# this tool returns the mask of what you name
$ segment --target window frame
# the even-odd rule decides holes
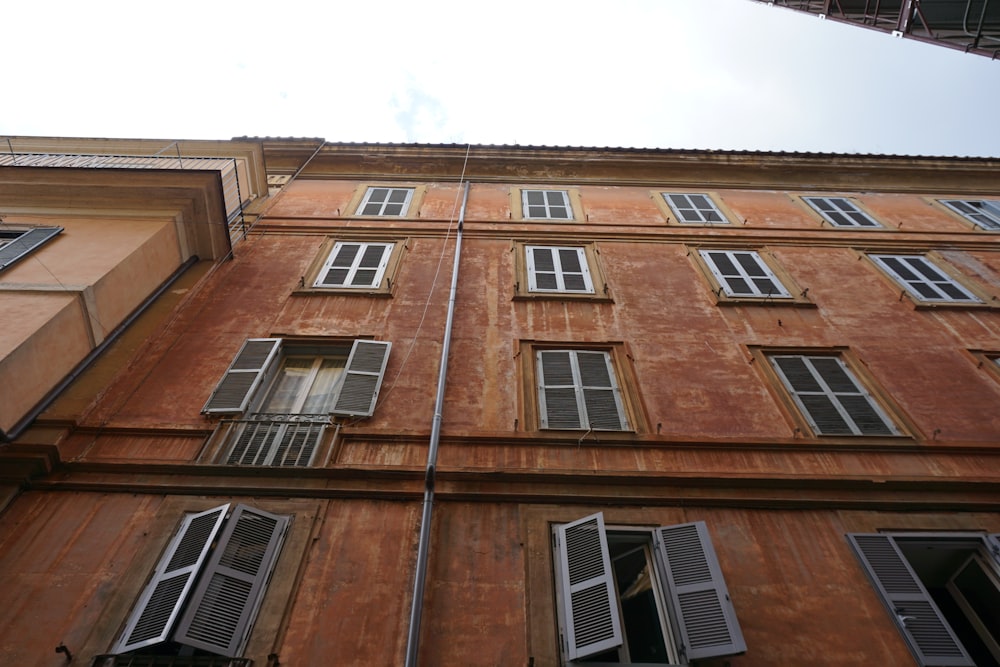
[[[939,254],[932,251],[927,253],[900,251],[867,252],[862,255],[887,279],[918,307],[927,308],[953,307],[966,308],[992,308],[990,297],[965,278],[953,270],[949,270],[950,266]],[[904,258],[908,260],[919,259],[944,279],[936,282],[947,284],[968,295],[970,299],[938,298],[929,298],[914,290],[907,279],[899,274],[887,264],[885,258],[900,260]],[[919,283],[927,286],[943,295],[943,290],[935,286],[935,282],[923,280]]]
[[[550,523],[552,563],[552,581],[556,594],[555,614],[560,638],[558,650],[561,664],[567,667],[578,664],[575,659],[595,656],[618,647],[626,651],[624,623],[619,606],[621,594],[617,589],[609,557],[609,533],[639,537],[645,540],[653,558],[650,576],[657,604],[668,657],[686,665],[690,661],[741,654],[746,651],[746,645],[707,526],[703,520],[659,527],[607,526],[602,511],[564,523]],[[573,617],[578,609],[585,613],[588,635],[577,642]],[[714,594],[711,602],[704,596],[709,590]]]
[[[362,419],[373,416],[389,362],[392,343],[362,338],[344,339],[247,338],[219,380],[202,409],[207,418],[222,416],[206,447],[204,456],[207,460],[227,465],[254,466],[312,466],[326,446],[326,428],[338,418]],[[344,369],[331,388],[329,409],[323,413],[261,412],[287,359],[303,357],[341,357],[345,357]],[[241,454],[235,448],[244,446]]]
[[[782,348],[749,346],[749,351],[759,371],[763,373],[779,404],[795,426],[796,432],[808,434],[817,439],[854,441],[874,438],[880,441],[903,438],[912,439],[912,434],[920,432],[875,379],[854,357],[847,348]],[[853,433],[857,425],[851,421],[852,433],[822,433],[815,425],[814,417],[810,414],[774,363],[771,357],[791,357],[834,358],[860,391],[859,395],[864,397],[891,432],[886,434],[868,433]],[[837,411],[842,417],[844,412]]]
[[[566,223],[579,222],[586,219],[583,210],[579,188],[556,188],[540,186],[537,187],[513,187],[510,192],[510,204],[511,218],[518,221],[529,222]],[[563,194],[563,200],[569,214],[569,218],[537,217],[527,215],[527,207],[526,200],[528,192],[559,192]]]
[[[305,272],[293,294],[306,295],[359,295],[381,297],[393,297],[397,283],[397,278],[404,254],[409,250],[409,238],[397,238],[367,237],[355,238],[338,236],[327,238]],[[358,244],[365,246],[383,245],[390,246],[388,253],[384,253],[377,272],[377,283],[371,286],[327,285],[320,284],[328,267],[335,259],[337,250],[345,245]],[[362,257],[363,249],[355,259],[355,263]]]
[[[30,255],[64,231],[64,227],[54,226],[29,226],[15,225],[0,222],[0,235],[7,238],[6,242],[0,246],[0,273]]]
[[[917,662],[922,667],[949,665],[957,667],[975,667],[974,662],[926,587],[899,543],[908,542],[928,548],[956,548],[969,549],[973,556],[983,556],[995,581],[1000,577],[1000,542],[997,535],[981,531],[972,532],[962,531],[949,532],[933,531],[880,531],[876,533],[848,533],[844,536],[874,591]],[[920,621],[911,628],[907,625],[911,621]]]
[[[534,240],[530,241],[523,240],[512,242],[512,250],[515,254],[515,272],[514,299],[526,299],[579,300],[612,302],[609,286],[599,260],[600,250],[596,243],[567,243],[563,241]],[[528,252],[533,248],[547,248],[555,250],[576,250],[587,275],[586,279],[591,289],[590,291],[569,291],[532,289],[531,260]]]
[[[761,248],[735,248],[731,246],[713,246],[689,246],[688,253],[693,259],[696,265],[709,284],[717,304],[748,304],[782,306],[816,306],[807,296],[808,290],[802,290],[769,250]],[[755,294],[737,294],[724,282],[725,276],[722,269],[718,267],[714,259],[710,259],[707,255],[725,253],[736,266],[731,254],[745,254],[751,256],[765,273],[764,277],[777,283],[783,293],[769,296],[754,288]],[[749,286],[750,278],[745,271],[740,271],[740,276]]]
[[[666,191],[652,191],[651,196],[665,218],[668,224],[687,227],[732,225],[734,220],[739,220],[738,216],[725,204],[718,193],[706,191],[689,191],[670,190]],[[718,221],[696,220],[682,220],[682,216],[677,207],[669,198],[678,196],[688,197],[689,201],[691,197],[705,197],[712,211],[722,218]],[[695,206],[693,210],[699,211],[700,216],[705,217],[700,213],[701,209]]]
[[[548,438],[558,438],[564,435],[575,442],[579,440],[581,434],[598,433],[601,440],[623,437],[631,438],[634,434],[648,431],[635,373],[623,343],[567,343],[528,341],[521,341],[518,354],[521,359],[522,388],[521,393],[522,402],[523,430],[538,432]],[[605,354],[612,373],[612,380],[617,388],[617,403],[620,407],[619,418],[623,420],[626,428],[618,430],[590,429],[583,426],[579,428],[551,428],[542,426],[542,401],[540,397],[542,375],[538,371],[538,353],[551,351],[600,352]],[[574,387],[578,397],[582,388]]]
[[[976,230],[990,232],[1000,232],[1000,200],[980,199],[938,198],[933,200],[950,213],[961,218],[965,222],[972,224]],[[967,211],[960,210],[962,207],[977,208],[979,204],[987,210]],[[988,219],[988,224],[982,224],[978,218],[982,217]]]
[[[837,229],[866,230],[886,230],[885,226],[853,197],[825,194],[821,195],[795,195],[805,206],[809,210],[822,221]],[[857,214],[872,224],[840,224],[831,216],[831,212],[825,211],[817,205],[814,201],[824,201],[832,205],[832,200],[838,200],[848,203],[852,209],[839,209],[832,212],[847,216],[851,214]]]
[[[359,183],[342,211],[338,208],[337,213],[339,217],[363,219],[384,219],[388,220],[407,219],[415,219],[420,217],[420,209],[428,187],[424,184],[412,182],[389,183],[371,182]],[[362,213],[363,207],[370,197],[370,191],[380,188],[395,190],[401,190],[405,189],[411,191],[402,213],[398,215],[366,214]]]

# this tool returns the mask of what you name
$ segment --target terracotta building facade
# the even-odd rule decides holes
[[[496,146],[339,144],[316,139],[245,139],[133,146],[135,154],[237,159],[220,169],[115,168],[100,160],[120,147],[47,143],[30,164],[0,163],[0,243],[35,230],[62,229],[0,269],[0,297],[20,316],[1,336],[0,407],[6,440],[0,447],[0,652],[10,664],[175,665],[459,665],[551,667],[589,664],[762,665],[1000,665],[1000,410],[1000,161],[986,159]],[[121,277],[102,302],[99,287],[76,302],[99,305],[104,329],[127,323],[102,347],[85,315],[48,282],[100,285],[99,273]],[[73,183],[73,201],[52,199],[60,183]],[[29,375],[52,396],[20,389]],[[227,195],[227,173],[244,189]]]

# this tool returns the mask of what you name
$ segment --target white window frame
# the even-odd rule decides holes
[[[356,211],[356,215],[362,216],[381,217],[406,217],[416,188],[411,187],[369,186],[366,191],[364,196]],[[394,192],[405,192],[405,197],[399,213],[386,213],[385,210],[389,205],[401,203],[399,202],[390,202]],[[386,190],[385,200],[379,202],[371,202],[372,195],[379,190]],[[378,211],[369,213],[364,212],[369,203],[379,205]]]
[[[376,289],[380,287],[390,260],[395,244],[391,242],[369,242],[340,241],[336,242],[313,283],[313,288],[326,289]],[[335,266],[336,259],[346,246],[360,246],[349,265],[345,266]],[[333,284],[325,282],[330,272],[339,269],[346,269],[347,273],[341,283]],[[364,260],[369,259],[369,249],[376,249],[381,247],[381,254],[375,267],[369,265],[362,266]],[[373,276],[367,283],[355,284],[354,282],[359,272],[375,270]]]
[[[574,220],[574,213],[570,199],[569,192],[565,190],[531,189],[521,189],[522,217],[526,219],[544,219],[566,221]],[[528,204],[528,198],[531,193],[542,193],[543,204]],[[553,216],[552,211],[563,207],[567,213],[566,217]],[[531,215],[531,208],[537,208],[541,206],[544,210],[544,215]],[[553,203],[549,201],[551,195],[557,194],[562,198],[562,203]]]
[[[871,395],[843,360],[836,355],[824,355],[768,353],[766,357],[800,412],[817,435],[850,436],[895,436],[900,434],[896,424]],[[825,432],[806,403],[808,396],[825,397],[850,431],[846,433],[829,431]],[[802,361],[813,382],[818,385],[819,390],[804,390],[796,387],[779,364],[779,359],[797,359]],[[861,398],[867,406],[881,421],[887,432],[877,432],[879,429],[869,429],[868,433],[859,424],[844,401]],[[814,364],[815,360],[834,361],[846,377],[853,385],[853,390],[834,389]]]
[[[771,298],[789,299],[793,297],[778,277],[771,269],[758,252],[751,250],[727,250],[701,249],[699,254],[717,281],[719,286],[728,297],[737,298],[765,299]],[[736,273],[726,273],[718,264],[716,256],[721,255],[727,257]],[[737,292],[731,285],[733,280],[743,282],[750,292]],[[740,258],[746,258],[759,271],[760,275],[752,275]],[[767,281],[777,288],[777,292],[764,291],[757,281]]]
[[[1000,231],[1000,201],[982,200],[940,199],[937,201],[955,212],[981,229],[989,231]]]
[[[625,537],[625,541],[646,541],[640,548],[647,551],[650,585],[654,595],[667,656],[674,664],[744,653],[746,646],[706,524],[702,521],[652,528],[606,527],[603,514],[599,512],[570,522],[552,525],[554,575],[562,664],[568,667],[577,664],[576,659],[597,657],[611,650],[618,654],[614,664],[647,664],[631,662],[626,643],[627,634],[620,606],[621,595],[611,563],[608,533]]]
[[[845,228],[851,227],[870,228],[882,228],[881,224],[863,210],[851,199],[844,197],[803,196],[803,200],[822,217],[833,226]],[[829,206],[832,210],[827,210],[824,205]]]
[[[981,299],[925,256],[913,254],[869,254],[869,258],[892,278],[916,300],[931,303],[983,303]],[[908,270],[913,276],[907,277],[891,264],[896,262],[904,265],[903,269]],[[945,287],[951,287],[961,295],[950,294]],[[933,296],[922,293],[921,288],[933,292]]]
[[[729,220],[716,204],[712,197],[706,193],[677,193],[663,192],[661,194],[665,202],[673,212],[678,224],[730,224]],[[695,197],[704,198],[705,206],[700,205],[691,199]],[[683,206],[673,198],[683,199]],[[717,216],[717,220],[710,218]]]
[[[594,294],[595,292],[587,257],[586,249],[582,247],[527,245],[525,250],[529,292]],[[536,265],[535,250],[544,251],[550,251],[553,264],[553,270],[540,271]],[[565,268],[561,252],[575,253],[581,271],[572,271]],[[553,288],[545,288],[538,285],[538,273],[553,274],[557,286]],[[566,286],[567,276],[579,276],[584,284],[583,289],[573,289]]]
[[[610,353],[604,350],[574,349],[538,349],[536,353],[535,366],[540,425],[542,429],[626,431],[630,430],[618,380]],[[547,398],[547,391],[557,392],[571,389],[574,393],[577,425],[563,424],[551,425],[548,412],[549,404],[556,404]],[[611,391],[619,423],[616,429],[607,425],[596,425],[588,412],[587,402],[591,392],[599,393]],[[580,355],[599,355],[603,357],[609,385],[585,384],[580,363]],[[543,358],[551,354],[568,354],[571,376],[568,382],[546,384],[555,378],[546,379]]]

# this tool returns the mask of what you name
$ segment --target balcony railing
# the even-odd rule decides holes
[[[310,465],[322,440],[325,430],[332,423],[329,414],[291,414],[255,413],[243,419],[221,420],[209,441],[209,452],[220,452],[215,461],[229,465],[294,467]]]
[[[92,662],[90,667],[252,667],[253,661],[248,658],[233,658],[218,656],[132,655],[125,654],[121,655],[106,654],[96,656]]]

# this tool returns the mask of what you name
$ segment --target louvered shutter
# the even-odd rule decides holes
[[[39,227],[28,230],[6,245],[0,248],[0,271],[14,263],[61,232],[64,228],[58,227]]]
[[[135,606],[130,616],[120,639],[113,649],[113,653],[122,653],[166,641],[192,588],[203,563],[229,508],[228,504],[185,517],[177,533],[171,541],[156,567],[152,577]]]
[[[370,416],[373,412],[392,343],[379,341],[355,340],[345,368],[339,392],[331,412],[338,415]]]
[[[181,619],[173,640],[184,645],[235,658],[242,650],[263,597],[289,521],[289,517],[270,514],[244,505],[237,505],[227,524]]]
[[[218,384],[202,410],[203,413],[233,413],[245,411],[254,392],[258,388],[271,364],[278,356],[281,344],[281,339],[247,339],[227,371]]]
[[[539,407],[542,428],[563,429],[578,429],[582,427],[581,412],[577,399],[577,388],[573,372],[572,352],[564,350],[539,350],[536,359],[537,363],[536,370],[538,377]]]
[[[667,575],[669,594],[672,601],[681,638],[681,650],[688,660],[693,660],[738,654],[746,651],[746,645],[705,523],[700,521],[691,523],[656,528],[657,549]]]
[[[622,642],[621,623],[610,561],[603,514],[598,513],[556,527],[557,572],[561,614],[560,620],[566,660],[584,658],[620,646]]]
[[[628,427],[625,422],[620,395],[609,354],[605,352],[577,351],[576,356],[587,420],[584,426],[599,430],[624,430]]]
[[[974,667],[974,663],[967,653],[942,615],[939,609],[890,536],[879,534],[848,534],[848,539],[876,590],[899,628],[920,665],[940,667]]]

